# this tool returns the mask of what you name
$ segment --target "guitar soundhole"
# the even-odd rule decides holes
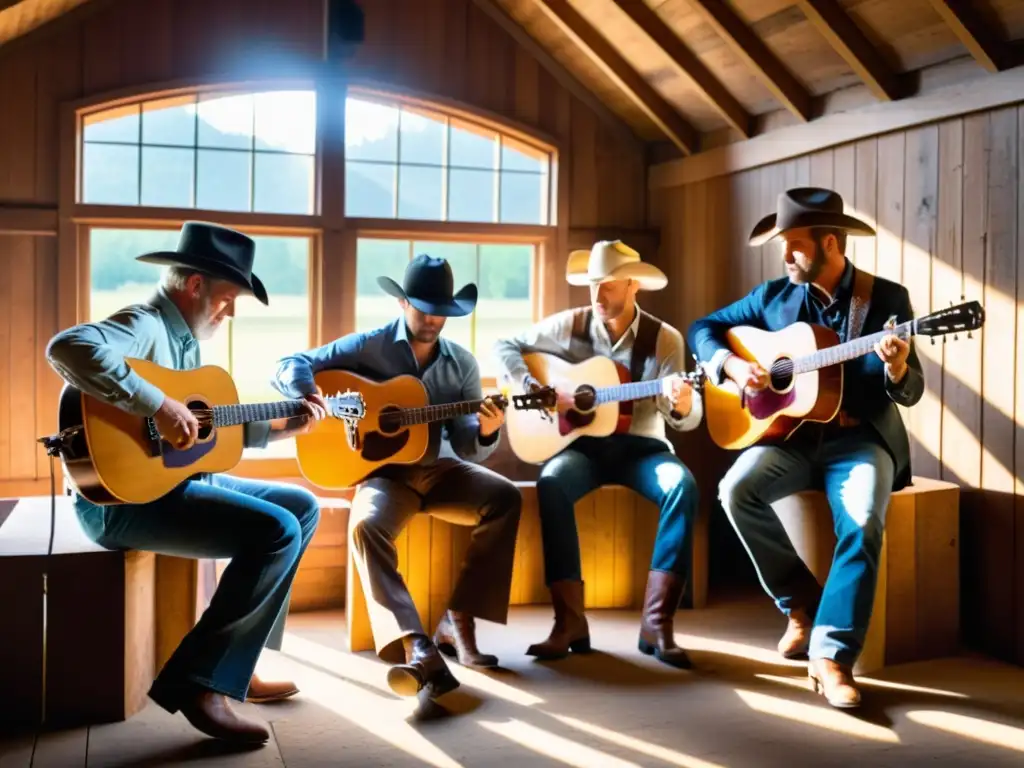
[[[771,389],[777,392],[782,392],[788,390],[792,384],[794,376],[794,368],[793,361],[788,358],[781,358],[772,363],[769,373]]]
[[[380,432],[385,435],[394,435],[402,429],[401,416],[401,410],[395,406],[388,406],[382,409],[378,417],[378,424]]]
[[[212,414],[205,420],[197,416],[199,423],[197,442],[205,441],[210,437],[213,432]],[[194,411],[210,410],[209,404],[200,400],[188,400],[186,404],[190,411]]]
[[[591,385],[583,385],[578,387],[574,394],[574,404],[576,409],[583,412],[587,412],[593,410],[596,404],[596,390]]]

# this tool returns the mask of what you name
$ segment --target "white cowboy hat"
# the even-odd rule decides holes
[[[566,268],[566,281],[572,285],[592,285],[615,280],[632,279],[638,281],[642,290],[660,290],[667,285],[668,280],[665,274],[655,266],[641,261],[639,253],[618,240],[596,242],[590,250],[577,250],[570,253]]]

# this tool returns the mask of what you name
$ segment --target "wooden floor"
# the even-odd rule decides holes
[[[858,716],[833,710],[807,688],[804,666],[780,660],[772,649],[783,624],[771,605],[759,598],[739,600],[683,615],[676,638],[690,649],[700,670],[688,673],[665,668],[635,651],[637,614],[623,611],[591,611],[593,640],[600,653],[552,664],[537,663],[522,654],[529,641],[542,638],[548,627],[548,612],[539,608],[515,608],[509,629],[484,624],[480,629],[481,646],[500,655],[506,669],[491,676],[455,667],[463,685],[446,703],[450,712],[418,709],[415,700],[394,698],[384,683],[385,668],[369,653],[352,655],[343,651],[344,617],[338,612],[297,614],[290,619],[283,653],[261,661],[261,671],[294,677],[303,693],[290,702],[244,709],[272,724],[273,742],[259,750],[233,753],[194,732],[181,716],[171,716],[152,706],[128,722],[77,731],[15,737],[0,745],[1,768],[31,766],[154,766],[199,764],[225,766],[513,766],[683,766],[687,768],[799,766],[1020,766],[1024,760],[1024,670],[977,658],[964,657],[892,668],[863,682],[867,706]]]

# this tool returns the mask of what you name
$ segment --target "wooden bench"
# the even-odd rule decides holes
[[[575,510],[580,540],[582,573],[585,584],[585,607],[590,608],[640,609],[642,603],[658,520],[657,509],[652,503],[622,486],[606,486],[592,492],[578,502]],[[431,633],[444,611],[470,540],[471,528],[453,525],[425,514],[415,516],[396,541],[400,571],[418,608],[425,630]],[[518,482],[523,498],[522,513],[516,547],[511,593],[511,605],[547,604],[551,601],[544,582],[542,544],[535,483]],[[350,651],[372,650],[374,646],[362,585],[352,557],[351,524],[350,518],[347,563],[346,615]]]
[[[873,614],[861,656],[855,669],[856,674],[867,674],[889,665],[942,657],[956,653],[960,643],[959,556],[959,485],[915,476],[911,486],[893,494],[887,514]],[[830,569],[836,541],[831,513],[824,492],[797,493],[773,505],[796,550],[819,582],[823,585]]]
[[[67,727],[128,719],[145,705],[147,693],[156,672],[197,619],[203,597],[198,562],[134,551],[110,551],[96,545],[84,533],[73,510],[71,497],[56,496],[56,520],[52,558],[46,563],[51,523],[50,496],[0,500],[0,602],[3,618],[0,640],[0,723],[24,725],[52,724]],[[45,659],[43,579],[44,568],[47,572]],[[43,709],[44,670],[46,695]]]

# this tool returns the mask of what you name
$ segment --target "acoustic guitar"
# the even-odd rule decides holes
[[[202,473],[217,473],[233,469],[243,457],[243,424],[292,417],[303,412],[302,400],[293,400],[241,405],[233,379],[224,369],[210,365],[181,372],[145,360],[128,358],[126,363],[138,375],[190,409],[199,423],[198,439],[191,448],[181,451],[160,437],[153,418],[137,417],[66,384],[60,395],[58,417],[60,432],[55,438],[66,474],[76,491],[94,504],[146,503],[162,497],[191,476]],[[327,399],[329,416],[347,423],[361,419],[366,411],[360,394],[349,392]]]
[[[603,436],[628,432],[632,419],[632,403],[637,400],[655,397],[662,392],[663,382],[672,378],[682,378],[699,390],[704,371],[677,374],[649,381],[632,382],[629,369],[607,357],[597,356],[578,363],[571,363],[549,353],[527,353],[523,357],[531,375],[543,386],[538,391],[512,393],[513,410],[506,415],[506,433],[514,453],[524,462],[538,464],[545,462],[583,436]],[[573,394],[573,407],[558,414],[556,389]]]
[[[302,475],[313,484],[323,489],[344,489],[353,487],[377,469],[391,464],[413,464],[421,460],[428,447],[430,424],[478,412],[483,399],[431,405],[426,389],[419,379],[410,375],[403,375],[379,382],[348,371],[331,370],[318,372],[313,379],[321,391],[356,390],[363,395],[366,412],[363,420],[344,423],[334,420],[322,420],[310,432],[296,437],[297,461]],[[490,399],[503,410],[509,405],[504,395],[493,395]]]
[[[719,386],[708,379],[704,388],[705,419],[710,436],[716,444],[725,449],[741,449],[757,443],[787,439],[805,422],[829,422],[839,413],[844,384],[842,363],[873,352],[875,345],[890,333],[908,341],[914,334],[935,337],[977,330],[984,324],[984,309],[976,300],[944,309],[899,325],[891,322],[885,330],[840,344],[838,333],[825,327],[801,322],[773,332],[741,325],[727,332],[727,346],[742,359],[756,362],[769,373],[769,384],[764,390],[743,392],[728,378]]]

